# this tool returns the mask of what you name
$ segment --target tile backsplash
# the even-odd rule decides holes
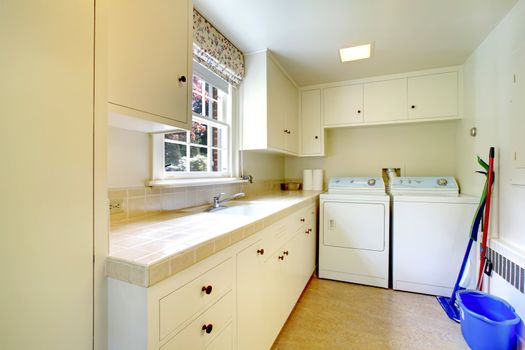
[[[281,180],[260,181],[262,182],[217,185],[186,187],[162,188],[139,187],[125,188],[114,188],[109,190],[108,195],[110,203],[119,203],[122,209],[118,212],[110,213],[110,219],[112,223],[124,221],[131,219],[153,215],[166,210],[175,210],[184,208],[208,204],[212,203],[212,199],[217,193],[224,192],[226,197],[239,192],[243,192],[248,196],[255,196],[280,190],[280,186]]]

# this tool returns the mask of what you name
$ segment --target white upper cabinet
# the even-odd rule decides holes
[[[408,119],[436,118],[451,117],[458,115],[458,72],[447,72],[445,73],[432,74],[408,78]]]
[[[321,110],[321,89],[315,89],[313,90],[301,91],[300,98],[300,119],[301,135],[300,139],[301,147],[301,156],[324,156],[324,131],[322,127]]]
[[[297,155],[299,151],[298,112],[298,90],[294,83],[268,51],[258,52],[245,57],[246,75],[242,85],[243,98],[242,119],[243,138],[242,149],[247,150],[269,150],[288,154]]]
[[[108,33],[108,97],[110,116],[113,115],[115,120],[120,120],[124,117],[136,117],[151,123],[141,123],[152,128],[147,131],[163,131],[162,125],[189,129],[191,122],[191,110],[190,105],[192,66],[192,4],[190,0],[145,1],[111,0],[109,4]]]
[[[402,79],[397,79],[373,82],[364,84],[364,119],[365,123],[378,123],[402,120],[407,118],[407,85],[406,78]]]
[[[363,84],[356,84],[354,85],[349,85],[332,87],[323,89],[324,103],[324,125],[328,127],[329,126],[348,125],[353,124],[359,124],[363,122]]]
[[[324,128],[415,122],[437,120],[461,119],[462,90],[461,69],[456,67],[437,69],[384,76],[306,87],[301,88],[305,90],[322,89],[323,123]]]

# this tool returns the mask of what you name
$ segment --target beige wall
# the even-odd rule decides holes
[[[457,143],[458,147],[457,168],[457,175],[464,184],[464,188],[468,193],[479,194],[484,180],[483,176],[477,175],[473,172],[478,169],[475,158],[477,154],[487,158],[490,146],[495,146],[497,151],[496,187],[494,211],[490,218],[493,222],[493,234],[508,242],[512,246],[525,251],[525,186],[512,185],[514,154],[513,139],[523,138],[523,124],[517,131],[515,124],[524,118],[525,106],[525,0],[521,0],[477,49],[465,63],[464,72],[465,106],[465,119],[458,125]],[[478,136],[474,138],[468,136],[468,130],[475,126],[478,130]],[[516,73],[516,84],[513,77]]]
[[[151,151],[149,137],[147,133],[126,130],[112,127],[108,127],[108,184],[109,188],[135,187],[144,186],[146,181],[151,179]]]
[[[437,176],[455,174],[455,146],[457,121],[444,122],[347,128],[327,129],[325,144],[326,156],[309,158],[287,157],[285,163],[285,175],[287,179],[302,178],[302,169],[311,168],[320,168],[325,169],[325,185],[330,176],[362,176],[381,175],[381,169],[387,167],[401,167],[403,175]]]
[[[255,182],[262,181],[277,180],[281,180],[284,178],[285,170],[285,165],[284,156],[275,154],[250,151],[243,151],[243,175],[252,175]]]

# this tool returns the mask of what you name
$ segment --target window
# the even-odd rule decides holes
[[[156,137],[162,137],[162,151],[164,168],[160,177],[164,179],[191,177],[230,177],[232,165],[231,138],[232,133],[229,85],[209,71],[195,63],[192,81],[192,127],[190,131],[179,129]],[[159,152],[158,147],[154,147],[154,152]],[[154,145],[160,143],[154,141]]]

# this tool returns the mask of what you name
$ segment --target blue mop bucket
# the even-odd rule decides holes
[[[461,330],[464,338],[468,345],[474,350],[511,350],[515,348],[517,343],[520,318],[516,313],[514,309],[509,303],[502,299],[482,292],[470,290],[464,290],[457,293],[457,302],[460,308]]]

